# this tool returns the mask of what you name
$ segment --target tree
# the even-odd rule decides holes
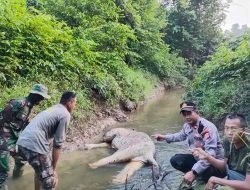
[[[250,32],[234,41],[227,41],[221,44],[209,61],[208,61],[200,68],[198,70],[193,81],[192,80],[186,90],[186,99],[192,100],[199,104],[200,110],[205,116],[214,120],[218,120],[222,119],[224,114],[231,112],[240,113],[244,114],[249,122],[250,120],[250,52],[249,42],[250,38]]]
[[[241,26],[237,23],[236,23],[232,25],[231,30],[232,31],[225,31],[226,34],[232,37],[238,37],[243,35],[250,31],[250,29],[247,25],[243,25],[240,27]]]
[[[175,0],[173,5],[168,8],[167,16],[168,20],[168,24],[164,31],[166,32],[165,40],[170,46],[172,50],[178,52],[181,56],[185,58],[194,65],[200,65],[204,63],[207,59],[214,51],[216,46],[220,41],[222,32],[220,26],[223,21],[225,17],[225,8],[229,5],[221,0]]]

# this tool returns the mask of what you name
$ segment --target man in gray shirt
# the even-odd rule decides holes
[[[164,139],[167,143],[185,141],[187,138],[190,149],[195,148],[201,148],[203,149],[212,156],[220,160],[224,160],[224,152],[218,132],[218,131],[215,125],[209,121],[199,116],[196,106],[193,102],[183,102],[180,106],[181,110],[180,111],[185,121],[183,128],[180,132],[174,134],[164,135],[158,134],[152,135],[159,141],[163,141]],[[172,166],[176,169],[181,171],[185,173],[183,181],[190,185],[195,179],[199,175],[206,183],[211,176],[224,177],[226,173],[214,167],[208,162],[204,160],[200,160],[196,157],[191,154],[177,154],[171,158],[170,162]]]
[[[35,179],[35,189],[40,189],[40,183],[43,190],[53,190],[57,184],[58,179],[56,171],[56,166],[61,150],[62,145],[65,140],[65,134],[66,128],[69,123],[70,119],[70,114],[75,106],[76,102],[76,94],[73,92],[67,91],[62,94],[60,104],[55,105],[39,113],[31,122],[25,129],[20,136],[17,142],[18,148],[18,153],[23,159],[28,161],[35,171],[36,174]],[[50,150],[49,146],[52,139],[53,139],[52,161],[49,154]],[[38,184],[37,178],[40,182]]]

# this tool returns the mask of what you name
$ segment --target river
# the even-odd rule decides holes
[[[87,151],[79,151],[62,154],[59,161],[58,166],[59,183],[58,190],[105,190],[125,189],[124,185],[111,185],[112,176],[116,175],[124,166],[124,164],[115,164],[93,170],[89,168],[87,164],[94,161],[111,154],[113,150],[103,149],[95,149]],[[119,123],[116,127],[126,127],[135,128],[136,130],[148,133],[149,135],[157,133],[172,133],[178,131],[181,127],[183,122],[179,112],[179,105],[181,101],[182,90],[172,90],[139,108],[133,116],[131,121],[124,123]],[[168,144],[164,142],[155,142],[156,146],[156,159],[163,170],[172,170],[169,161],[170,157],[179,152],[183,153],[188,151],[185,143],[176,143]],[[9,190],[33,190],[33,171],[29,166],[25,166],[24,176],[20,179],[14,180],[10,177],[8,181],[9,186]],[[150,167],[145,167],[136,172],[127,185],[128,189],[132,189],[133,185],[139,189],[143,184],[150,183],[152,174]],[[170,175],[168,182],[170,185],[175,182],[175,178]]]

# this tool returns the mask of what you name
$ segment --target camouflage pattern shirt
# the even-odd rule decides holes
[[[17,99],[13,99],[8,102],[2,110],[0,110],[0,129],[5,133],[11,133],[11,135],[13,135],[17,138],[22,130],[23,130],[28,123],[28,119],[32,110],[33,106],[28,100],[25,96],[24,98]]]

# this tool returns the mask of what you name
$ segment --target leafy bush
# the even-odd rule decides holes
[[[249,109],[250,103],[249,99],[250,95],[250,87],[249,83],[250,77],[250,46],[249,41],[250,37],[250,33],[242,39],[236,43],[226,43],[221,45],[218,49],[216,53],[211,57],[211,61],[207,61],[204,66],[199,69],[195,78],[186,88],[187,92],[186,98],[192,99],[196,101],[204,114],[216,120],[220,119],[225,113],[232,112],[236,112],[244,114],[247,118],[248,121],[250,121],[250,107]]]
[[[26,0],[1,0],[0,5],[0,85],[2,89],[1,95],[0,106],[10,98],[26,95],[32,85],[37,82],[47,85],[53,98],[43,104],[42,109],[57,101],[64,90],[75,90],[79,95],[79,109],[75,114],[78,118],[91,112],[96,98],[109,104],[114,105],[122,99],[129,99],[136,102],[146,97],[152,90],[159,79],[164,80],[170,86],[181,85],[185,79],[183,76],[185,68],[183,59],[169,53],[169,49],[162,39],[161,29],[166,25],[165,14],[166,10],[162,8],[157,0],[137,1],[109,0],[105,1],[99,0]],[[87,111],[81,115],[80,110]],[[179,72],[180,67],[184,70]]]
[[[36,75],[40,73],[53,73],[53,76],[66,76],[65,70],[70,71],[71,67],[63,61],[63,54],[67,49],[69,44],[72,39],[71,31],[64,23],[60,23],[54,20],[52,16],[39,13],[33,14],[26,10],[25,1],[21,0],[10,0],[12,1],[2,0],[0,4],[1,9],[0,14],[0,52],[1,74],[0,83],[10,85],[18,76],[23,76],[27,77]]]
[[[28,95],[30,90],[31,90],[32,85],[37,83],[41,83],[47,86],[49,91],[49,95],[52,97],[48,100],[43,101],[36,109],[35,107],[35,112],[37,113],[56,103],[59,103],[62,92],[66,91],[67,90],[72,90],[76,92],[77,94],[77,105],[75,110],[73,113],[73,117],[77,119],[81,118],[83,119],[89,117],[94,108],[92,102],[90,101],[88,92],[79,86],[78,87],[79,84],[69,82],[65,81],[51,81],[50,78],[40,75],[42,76],[38,76],[30,81],[26,80],[28,79],[21,78],[11,87],[6,87],[2,88],[0,96],[0,108],[2,108],[6,102],[13,98],[24,97]]]

